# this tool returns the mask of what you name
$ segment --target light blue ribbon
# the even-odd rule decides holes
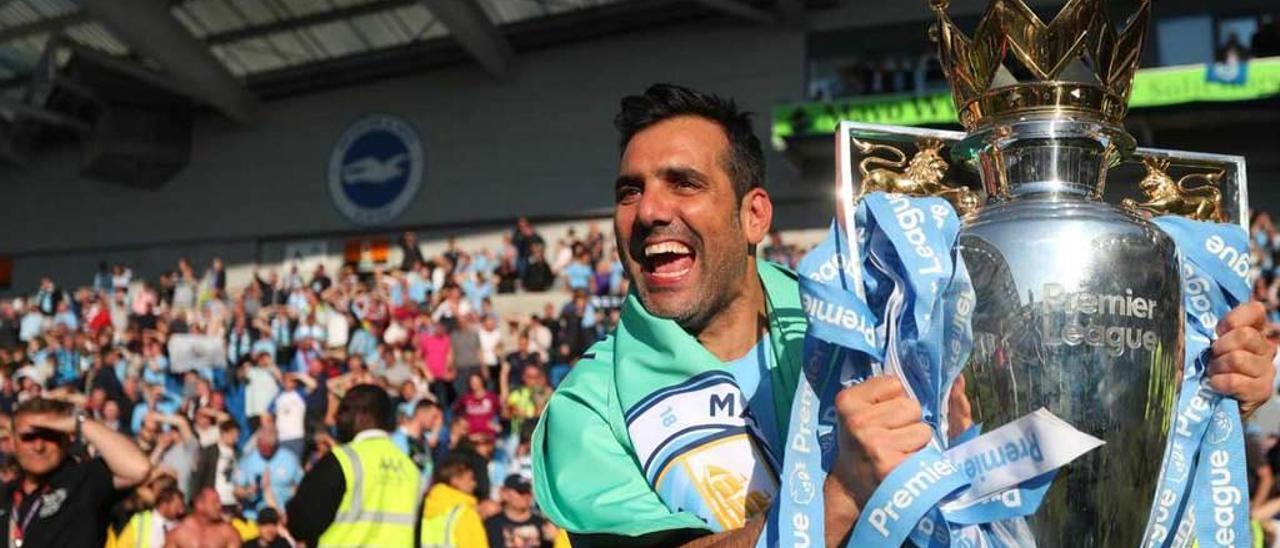
[[[1180,254],[1187,339],[1182,392],[1172,422],[1160,478],[1144,538],[1144,546],[1168,547],[1188,543],[1192,534],[1202,547],[1248,545],[1250,537],[1243,429],[1236,400],[1220,395],[1207,385],[1207,369],[1218,320],[1249,297],[1249,252],[1247,235],[1239,226],[1193,221],[1173,216],[1156,218],[1155,223],[1173,238]]]
[[[969,485],[969,478],[942,453],[947,446],[947,394],[967,360],[972,341],[969,321],[974,301],[972,286],[956,245],[960,222],[948,203],[938,198],[913,198],[875,193],[862,198],[854,218],[859,240],[852,247],[840,225],[833,223],[828,237],[800,262],[802,304],[809,321],[803,368],[792,407],[780,489],[759,546],[806,546],[825,542],[822,486],[836,453],[834,396],[840,389],[864,381],[878,371],[881,362],[888,373],[897,375],[922,407],[925,421],[935,429],[934,441],[890,474],[868,501],[851,536],[850,545],[899,545],[909,539],[921,546],[947,546],[975,538],[985,546],[997,546],[989,530],[968,523],[981,523],[1033,513],[1052,476],[1004,491],[957,511],[958,523],[938,505]],[[976,427],[958,440],[974,439],[980,430]]]

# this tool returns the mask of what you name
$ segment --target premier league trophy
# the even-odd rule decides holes
[[[1181,215],[1198,220],[1243,222],[1246,214],[1243,158],[1138,148],[1122,125],[1148,22],[1150,4],[1143,0],[1123,24],[1108,17],[1101,0],[1069,0],[1050,24],[1046,24],[1021,0],[992,0],[972,37],[966,36],[947,15],[947,0],[930,1],[939,21],[933,31],[965,133],[843,122],[837,135],[840,167],[855,197],[874,191],[945,197],[962,216],[961,251],[974,285],[973,348],[965,375],[975,421],[991,430],[1043,407],[1079,430],[1106,442],[1059,471],[1037,512],[1024,520],[1039,546],[1141,546],[1160,476],[1183,371],[1185,330],[1179,257],[1171,238],[1148,219],[1154,215]],[[962,187],[965,170],[980,174],[981,188]],[[1105,188],[1108,176],[1127,172],[1130,176]],[[1140,165],[1146,177],[1133,176]]]

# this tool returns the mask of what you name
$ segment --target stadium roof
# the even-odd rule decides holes
[[[40,106],[19,104],[22,89],[55,45],[61,44],[113,58],[147,70],[173,83],[172,87],[242,122],[250,119],[259,99],[347,83],[471,58],[500,79],[507,71],[517,51],[697,15],[724,13],[765,22],[793,20],[802,15],[804,0],[165,0],[0,0],[0,111]]]

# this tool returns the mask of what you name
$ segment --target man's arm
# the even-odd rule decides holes
[[[92,419],[85,419],[80,433],[88,445],[97,451],[111,473],[114,489],[125,489],[133,487],[143,482],[150,473],[152,466],[147,457],[132,440]],[[34,427],[47,429],[70,435],[76,431],[76,419],[72,416],[40,415],[31,415],[30,421]]]
[[[309,546],[315,546],[317,540],[332,523],[345,492],[345,483],[340,465],[331,452],[321,459],[303,479],[299,485],[294,496],[287,505],[287,526],[291,534],[300,542],[304,542]]]

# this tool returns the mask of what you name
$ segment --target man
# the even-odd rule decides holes
[[[457,326],[449,335],[455,371],[454,386],[455,394],[463,394],[467,391],[466,378],[473,372],[488,374],[483,369],[484,362],[482,357],[480,336],[476,328],[476,316],[474,312],[470,312],[459,317]]]
[[[2,526],[9,544],[30,547],[59,546],[101,546],[105,543],[110,507],[126,494],[127,490],[143,482],[152,469],[147,458],[132,441],[82,413],[73,414],[73,407],[68,403],[41,398],[33,398],[22,403],[14,411],[12,422],[15,434],[14,455],[21,471],[19,479],[5,485],[0,495],[0,509],[5,517]],[[69,454],[72,442],[77,436],[96,451],[99,457],[76,463]]]
[[[519,333],[514,350],[506,355],[505,359],[500,368],[498,383],[500,394],[509,394],[513,390],[521,386],[522,380],[521,376],[525,368],[530,365],[541,366],[542,362],[541,357],[531,346],[529,336],[525,333]]]
[[[245,518],[255,519],[259,510],[270,505],[285,506],[294,495],[294,489],[304,475],[299,457],[290,450],[278,446],[277,433],[274,426],[265,425],[256,433],[256,450],[246,455],[238,464],[235,476],[235,492],[243,507]],[[274,497],[274,504],[270,504],[270,497]],[[269,486],[270,493],[265,492]]]
[[[224,519],[218,494],[211,488],[205,488],[199,492],[193,501],[192,514],[183,519],[178,527],[169,532],[164,544],[165,548],[231,548],[241,546],[241,537],[233,526]]]
[[[520,432],[525,421],[537,419],[541,414],[552,394],[552,390],[548,385],[546,375],[540,366],[534,365],[526,365],[522,372],[522,385],[515,389],[506,397],[504,402],[507,415],[511,422],[511,431]]]
[[[391,436],[391,440],[423,473],[423,479],[431,478],[433,465],[432,458],[433,451],[438,442],[438,436],[443,424],[443,414],[439,405],[434,401],[424,398],[415,403],[409,413],[401,422],[399,426]]]
[[[201,450],[192,488],[197,491],[212,487],[219,498],[222,505],[233,509],[236,504],[234,477],[238,455],[237,447],[240,431],[234,420],[226,419],[218,425],[218,437],[216,443]]]
[[[136,547],[157,548],[165,546],[168,532],[176,528],[186,512],[186,508],[182,492],[175,487],[168,487],[156,494],[154,509],[138,512],[133,515],[118,537],[115,546],[120,547]]]
[[[306,417],[307,409],[305,396],[317,384],[303,373],[285,373],[283,377],[283,389],[277,396],[268,410],[272,414],[279,438],[279,445],[301,458],[305,454],[306,440]]]
[[[732,102],[677,86],[655,85],[643,95],[625,98],[616,121],[623,150],[615,191],[614,227],[620,258],[634,287],[614,336],[593,346],[558,388],[543,415],[534,442],[536,491],[539,504],[551,519],[587,543],[755,545],[779,482],[773,464],[781,460],[792,396],[802,360],[803,329],[780,326],[784,319],[803,318],[795,274],[754,257],[771,228],[772,204],[763,187],[763,152],[747,117]],[[931,431],[897,379],[880,376],[841,391],[836,398],[838,451],[824,486],[826,544],[841,543],[857,519],[860,509],[889,471],[929,442]],[[716,381],[741,393],[734,401],[749,402],[740,434],[712,446],[709,434],[673,440],[689,450],[666,458],[686,465],[661,468],[669,474],[651,486],[637,454],[627,412],[661,422],[691,420],[696,424],[726,420],[704,406],[684,406],[666,420],[659,416],[678,405],[672,390],[658,391],[652,406],[623,407],[618,396],[634,388],[634,381],[657,377],[700,361],[702,374],[727,371],[734,381]],[[1272,348],[1261,340],[1262,308],[1248,304],[1224,318],[1210,382],[1251,410],[1270,395]],[[724,478],[706,493],[694,488],[713,475]],[[571,470],[611,470],[607,476],[572,475]],[[652,453],[670,450],[650,444]]]
[[[391,428],[394,415],[392,401],[383,389],[372,385],[359,385],[349,390],[337,407],[336,421],[339,442],[344,443],[323,457],[302,480],[288,508],[287,525],[294,538],[308,546],[411,546],[414,542],[414,529],[419,491],[418,471],[411,460],[390,441],[387,431]]]
[[[292,545],[280,525],[280,516],[275,508],[264,508],[258,514],[257,522],[258,536],[243,543],[246,548],[291,548]]]
[[[418,537],[421,546],[449,546],[457,548],[483,548],[488,546],[484,525],[476,509],[477,499],[471,494],[476,486],[475,473],[464,461],[449,458],[436,469],[433,485],[424,498]]]
[[[501,489],[502,511],[483,521],[490,548],[531,548],[535,547],[552,548],[557,531],[555,527],[533,509],[532,485],[522,476],[514,474],[507,477]]]

